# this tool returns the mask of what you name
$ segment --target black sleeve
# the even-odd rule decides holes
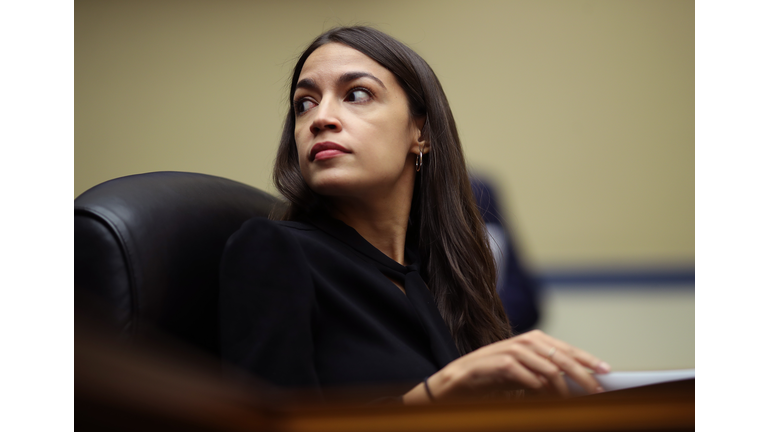
[[[220,324],[222,356],[225,363],[242,368],[275,385],[286,387],[320,387],[314,364],[311,323],[314,300],[314,289],[311,275],[300,245],[287,229],[265,219],[257,218],[247,222],[229,240],[222,258],[220,273]]]

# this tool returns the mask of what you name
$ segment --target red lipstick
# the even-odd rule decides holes
[[[351,153],[346,148],[338,144],[331,142],[321,142],[314,145],[311,150],[310,157],[310,161],[321,160],[329,159],[345,153]]]

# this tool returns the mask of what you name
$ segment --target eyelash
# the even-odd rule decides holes
[[[358,91],[362,91],[366,93],[370,98],[373,98],[374,94],[373,93],[370,89],[363,87],[355,87],[350,90],[345,98],[345,99],[354,93]]]
[[[305,111],[300,111],[300,107],[304,102],[309,101],[315,103],[311,98],[307,97],[303,97],[294,101],[293,104],[294,111],[298,116],[302,115],[310,109],[303,110]],[[362,91],[366,93],[371,100],[374,96],[374,92],[367,88],[358,86],[353,88],[349,90],[344,98],[345,102],[349,96],[358,91]],[[363,102],[350,102],[353,103],[363,103],[369,101],[367,100]]]

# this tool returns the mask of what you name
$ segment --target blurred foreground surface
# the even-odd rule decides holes
[[[695,382],[689,380],[565,400],[537,398],[502,401],[468,401],[417,407],[390,405],[366,405],[355,401],[370,400],[376,389],[330,394],[325,401],[314,400],[306,394],[281,391],[247,378],[235,382],[222,379],[218,361],[164,340],[130,344],[117,340],[80,320],[76,322],[75,345],[75,430],[143,431],[152,430],[221,431],[504,431],[693,431],[695,426]]]

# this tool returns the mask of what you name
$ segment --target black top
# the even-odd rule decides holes
[[[419,271],[419,259],[411,249],[406,249],[406,261],[413,264],[403,266],[388,257],[369,243],[348,225],[331,218],[314,218],[305,222],[274,222],[259,217],[246,222],[229,240],[222,260],[220,305],[222,356],[229,363],[239,366],[276,385],[287,387],[311,387],[318,388],[357,385],[389,385],[392,390],[404,392],[460,356],[452,338]],[[388,277],[404,284],[406,296]]]

